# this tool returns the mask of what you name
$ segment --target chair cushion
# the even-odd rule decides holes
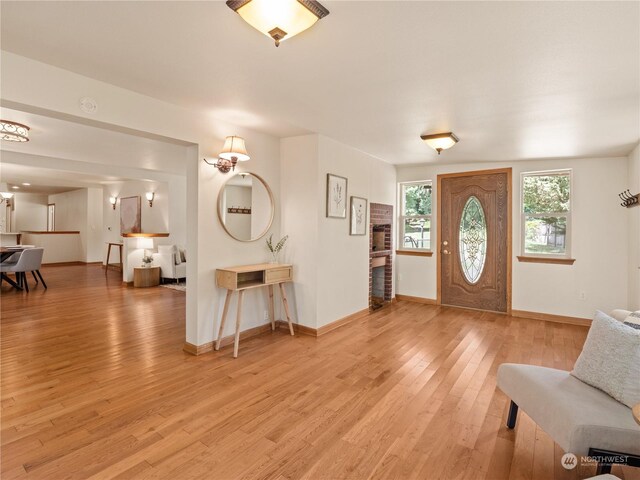
[[[498,370],[497,382],[500,389],[508,396],[567,452],[587,456],[589,447],[636,455],[640,454],[640,426],[635,423],[630,409],[605,393],[582,382],[565,371],[532,365],[502,364]]]
[[[640,403],[640,331],[630,327],[608,316],[601,312],[597,312],[591,326],[584,346],[571,374],[583,382],[602,390],[629,407]]]
[[[176,265],[175,268],[175,278],[186,278],[186,270],[187,264],[185,263],[181,263],[180,265]]]
[[[640,329],[640,309],[639,311],[631,312],[629,314],[624,320],[624,324],[636,329]]]

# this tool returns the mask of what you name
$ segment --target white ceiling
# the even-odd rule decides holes
[[[27,193],[54,194],[81,188],[99,187],[118,181],[125,181],[126,179],[120,177],[83,174],[82,173],[65,171],[54,168],[50,169],[44,169],[40,167],[36,167],[4,162],[0,162],[0,178],[3,183],[7,183],[11,191],[18,193]],[[21,185],[26,182],[32,184],[28,186]],[[19,186],[17,190],[10,187]]]
[[[408,163],[510,160],[533,158],[626,155],[638,141],[640,129],[640,7],[638,2],[519,2],[323,1],[332,13],[307,31],[275,48],[272,41],[247,25],[222,2],[1,2],[1,48],[192,109],[207,111],[228,121],[282,137],[315,131],[398,165]],[[439,157],[419,140],[420,134],[450,130],[460,136],[460,143]]]
[[[1,150],[85,162],[96,163],[158,171],[182,175],[186,175],[186,165],[184,159],[185,148],[179,145],[127,134],[6,108],[1,108],[0,112],[3,117],[30,126],[30,136],[35,139],[25,143],[3,141],[0,146]]]

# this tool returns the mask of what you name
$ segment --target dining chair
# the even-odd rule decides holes
[[[46,290],[47,286],[39,270],[40,270],[43,256],[44,248],[31,248],[25,250],[21,253],[20,257],[16,263],[10,264],[4,263],[0,265],[0,272],[5,273],[15,273],[18,284],[23,287],[29,292],[29,288],[27,279],[26,272],[35,272],[34,277],[36,273]]]

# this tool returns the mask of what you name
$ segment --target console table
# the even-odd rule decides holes
[[[291,335],[294,335],[293,327],[288,304],[284,287],[284,283],[293,281],[292,265],[284,264],[259,264],[216,269],[216,283],[218,287],[226,288],[227,290],[220,326],[215,346],[215,350],[219,351],[231,297],[234,291],[238,291],[238,302],[233,356],[237,359],[239,344],[243,294],[245,290],[260,287],[267,287],[269,298],[269,312],[272,330],[275,330],[274,305],[274,285],[279,285],[282,300]]]

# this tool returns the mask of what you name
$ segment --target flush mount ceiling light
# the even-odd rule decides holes
[[[235,167],[238,161],[248,161],[250,157],[247,152],[244,139],[242,137],[234,136],[227,136],[222,150],[218,156],[219,158],[214,162],[203,159],[206,163],[219,169],[220,172],[227,173],[232,170],[235,170]]]
[[[421,138],[428,145],[432,148],[437,151],[438,155],[444,150],[448,149],[455,145],[459,140],[457,136],[451,132],[445,132],[447,133],[442,133],[426,135],[422,135]]]
[[[317,1],[311,0],[229,0],[225,3],[248,23],[259,31],[273,39],[277,48],[282,40],[288,39],[309,28],[322,18],[329,14],[328,10]]]
[[[28,142],[29,140],[28,134],[30,127],[19,123],[6,120],[0,120],[0,139],[8,141],[19,142]]]

